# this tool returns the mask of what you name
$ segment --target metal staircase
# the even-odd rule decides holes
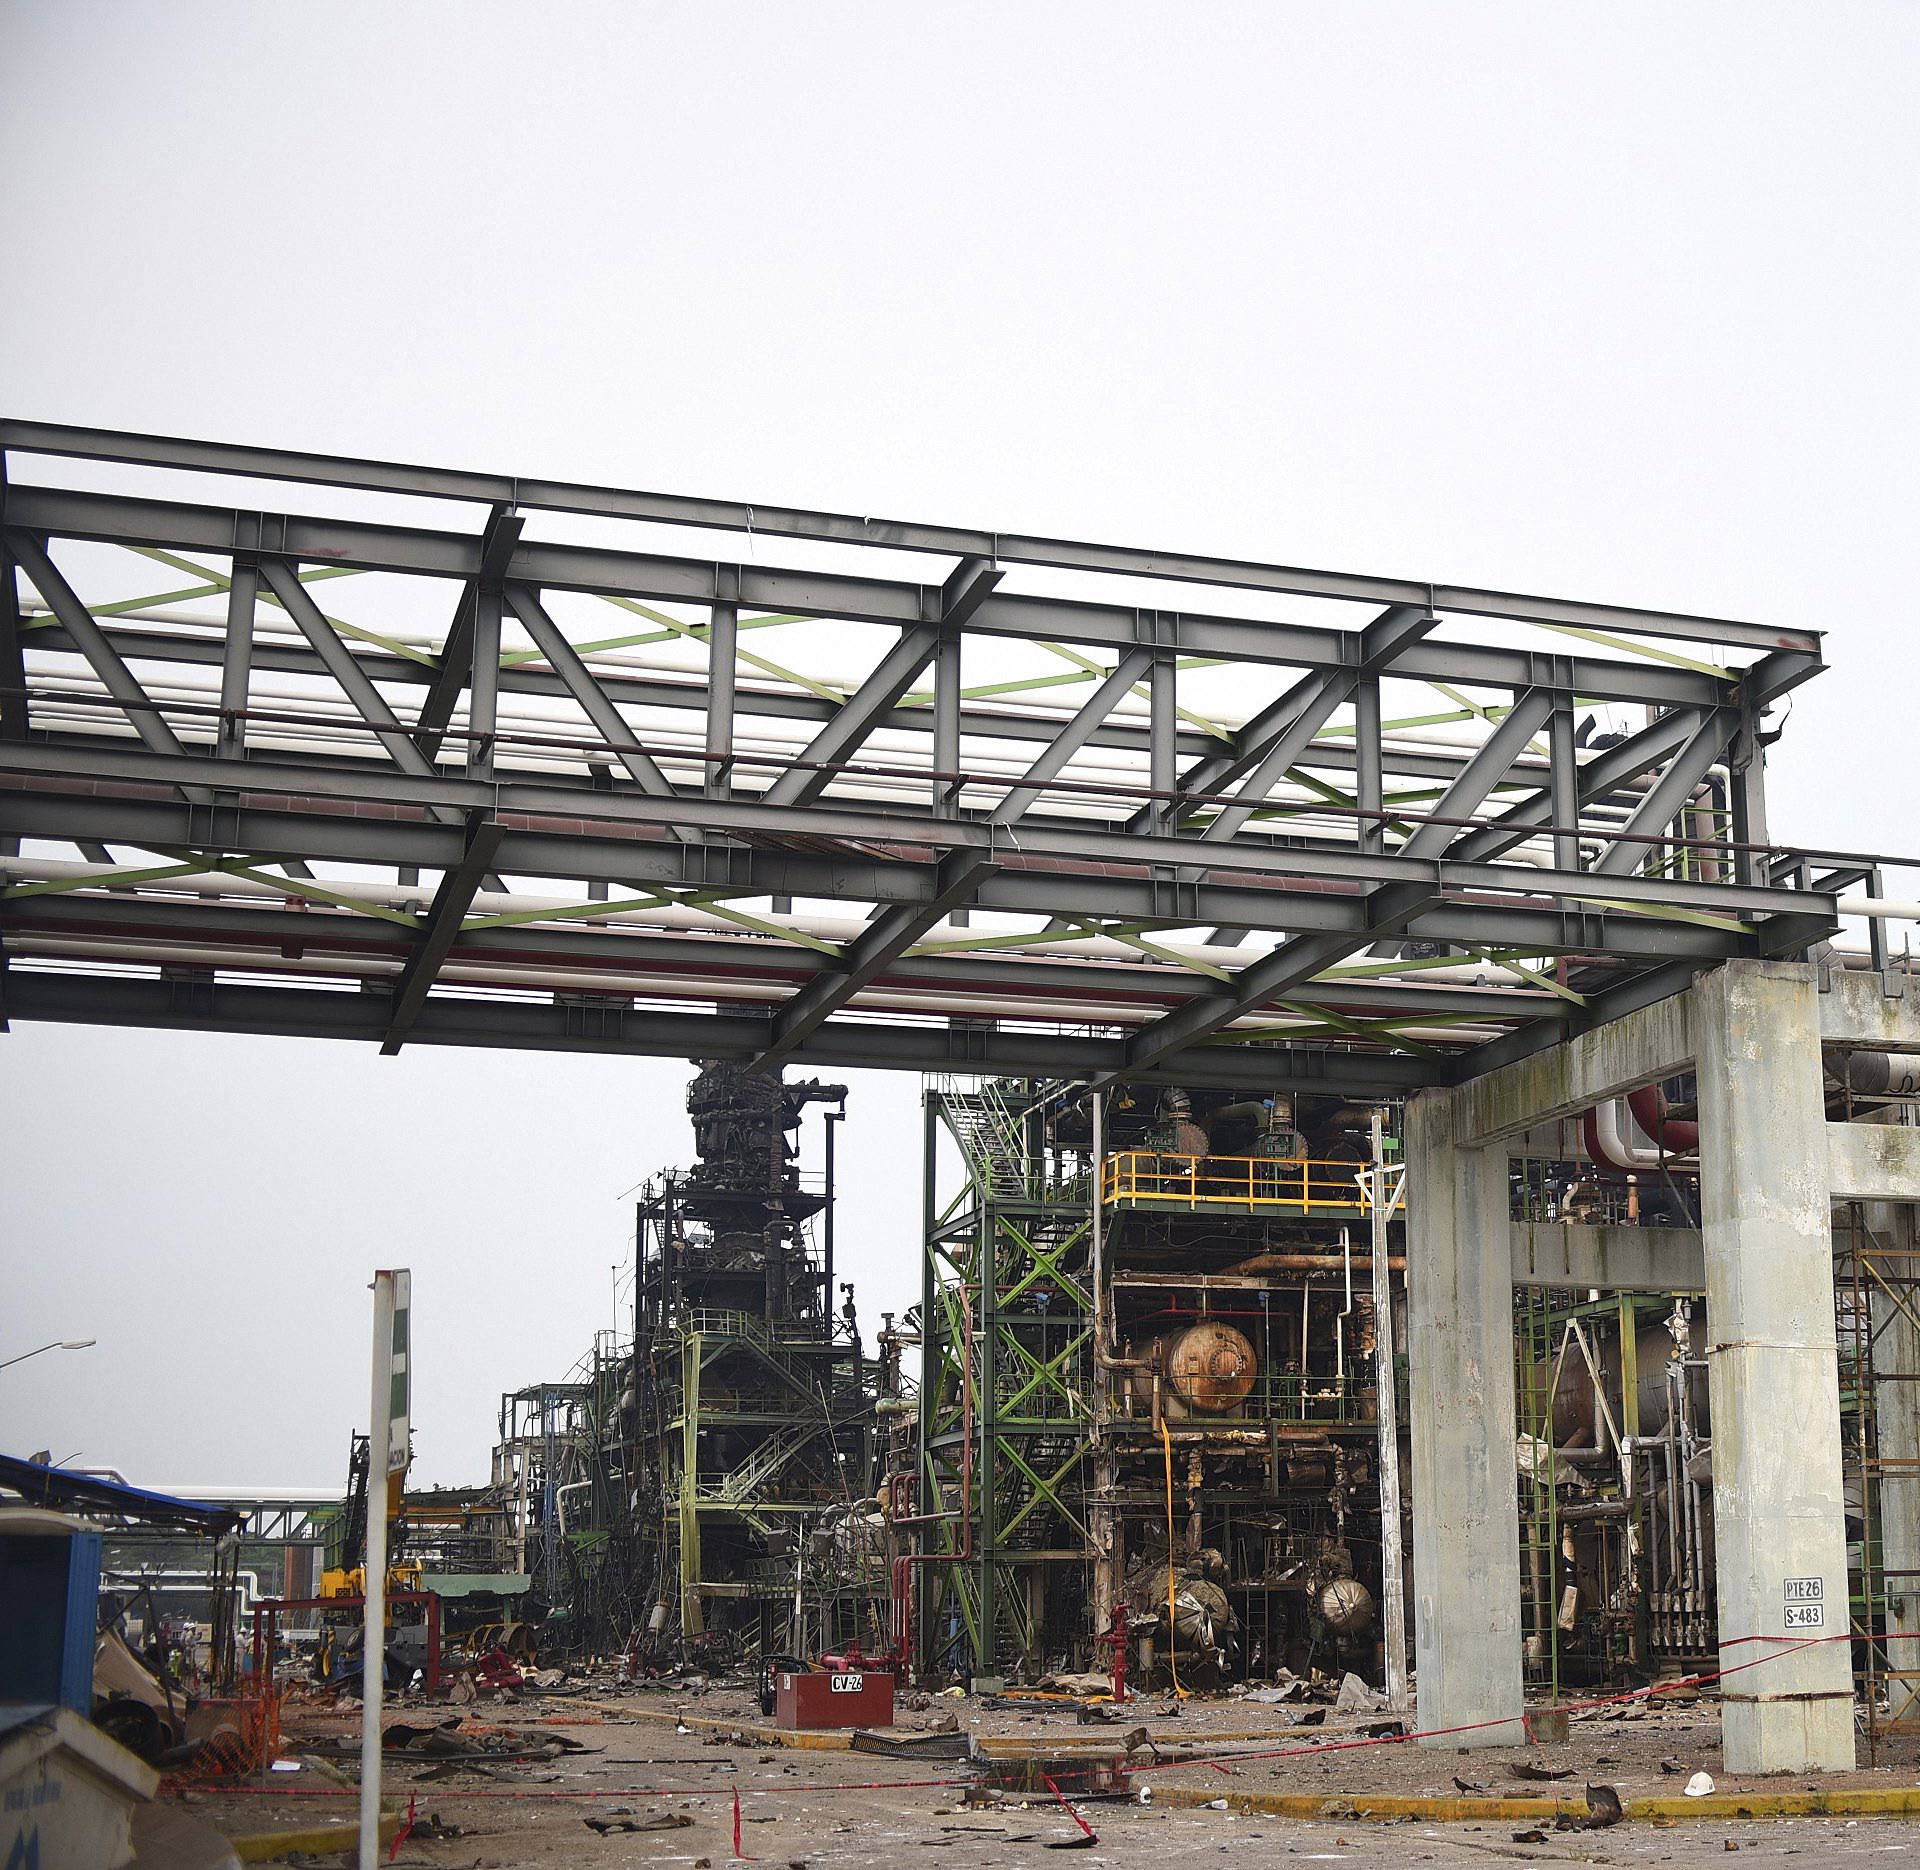
[[[976,1088],[963,1090],[950,1083],[942,1086],[941,1101],[949,1125],[980,1184],[995,1196],[1019,1198],[1030,1193],[1030,1167],[1023,1126],[1017,1114],[1007,1105],[996,1081],[985,1081]]]

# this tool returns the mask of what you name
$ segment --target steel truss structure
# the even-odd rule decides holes
[[[11,421],[0,423],[5,508],[0,590],[0,1014],[18,1018],[460,1044],[1391,1095],[1476,1072],[1668,991],[1731,954],[1798,955],[1833,930],[1843,871],[1769,844],[1761,769],[1767,708],[1822,666],[1817,633],[1374,577]]]
[[[988,1081],[972,1087],[954,1081],[929,1090],[925,1105],[919,1491],[930,1540],[929,1578],[919,1600],[916,1660],[940,1682],[952,1673],[1037,1678],[1060,1639],[1058,1597],[1076,1586],[1082,1613],[1089,1602],[1094,1372],[1094,1288],[1089,1262],[1092,1186],[1088,1175],[1076,1185],[1036,1141],[1032,1088]],[[963,1178],[944,1203],[938,1191],[941,1130],[958,1146]]]

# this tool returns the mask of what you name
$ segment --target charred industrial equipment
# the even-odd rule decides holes
[[[925,1358],[918,1471],[888,1492],[908,1574],[925,1569],[917,1619],[921,1658],[934,1671],[990,1676],[1099,1665],[1124,1614],[1139,1678],[1195,1687],[1313,1667],[1381,1673],[1382,1504],[1372,1235],[1370,1110],[1336,1099],[1002,1080],[944,1084],[929,1094]],[[947,1192],[941,1136],[958,1145],[960,1186]],[[1382,1273],[1398,1285],[1400,1250],[1389,1247]],[[1398,1507],[1398,1459],[1385,1463]]]
[[[834,1286],[832,1156],[846,1088],[705,1060],[686,1093],[697,1155],[691,1168],[646,1182],[638,1206],[632,1345],[597,1343],[583,1381],[537,1386],[506,1399],[494,1484],[518,1527],[515,1561],[557,1611],[574,1649],[632,1648],[643,1661],[804,1654],[878,1638],[887,1589],[872,1466],[876,1385],[886,1368],[863,1357],[851,1285]],[[803,1170],[797,1138],[808,1107],[827,1105],[822,1168]]]

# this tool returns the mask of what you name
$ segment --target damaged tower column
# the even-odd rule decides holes
[[[1822,1096],[1818,997],[1811,969],[1746,961],[1727,964],[1695,988],[1702,1218],[1708,1303],[1720,1667],[1739,1671],[1722,1682],[1724,1755],[1729,1772],[1852,1770],[1855,1757],[1850,1658],[1844,1640],[1793,1648],[1808,1637],[1844,1637],[1849,1619],[1825,1114]]]
[[[1517,1537],[1516,1416],[1507,1156],[1504,1146],[1468,1147],[1456,1141],[1460,1093],[1436,1090],[1419,1093],[1407,1106],[1409,1328],[1417,1721],[1422,1731],[1444,1730],[1429,1745],[1506,1746],[1524,1743],[1520,1563]]]

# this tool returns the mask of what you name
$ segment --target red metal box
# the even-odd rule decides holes
[[[878,1671],[847,1672],[815,1671],[780,1671],[776,1684],[776,1723],[786,1729],[867,1728],[891,1726],[894,1716],[894,1680],[890,1674]]]

